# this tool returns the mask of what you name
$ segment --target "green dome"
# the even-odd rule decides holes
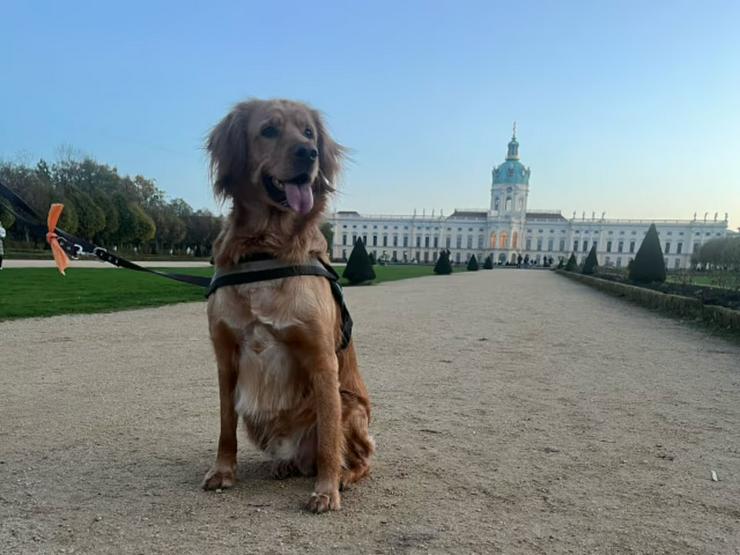
[[[528,185],[530,174],[530,170],[523,165],[519,160],[518,148],[519,144],[514,135],[508,145],[506,161],[502,164],[492,170],[493,184],[523,184]]]

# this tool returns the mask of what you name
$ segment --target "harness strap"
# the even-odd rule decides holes
[[[345,302],[342,288],[339,283],[339,276],[331,266],[319,258],[314,260],[319,264],[277,266],[258,269],[261,262],[273,262],[280,264],[273,256],[259,254],[246,256],[240,260],[240,268],[224,273],[220,273],[218,268],[208,288],[206,298],[221,287],[239,285],[271,280],[302,276],[316,276],[326,278],[329,282],[333,298],[340,308],[341,326],[341,343],[338,350],[345,350],[350,343],[353,326],[353,322]]]

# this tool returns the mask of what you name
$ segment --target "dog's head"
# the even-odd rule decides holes
[[[211,157],[211,168],[215,195],[220,198],[232,197],[235,202],[252,206],[256,203],[262,203],[271,208],[304,216],[323,210],[328,194],[334,191],[334,183],[338,176],[343,150],[329,135],[318,112],[301,103],[284,100],[252,100],[238,104],[214,127],[206,143]]]

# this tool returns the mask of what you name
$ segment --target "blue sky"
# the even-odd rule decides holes
[[[503,161],[513,119],[517,121],[522,161],[532,168],[529,207],[562,209],[566,215],[606,211],[609,218],[689,218],[695,213],[729,212],[732,228],[740,225],[740,2],[645,2],[480,2],[459,0],[418,2],[261,2],[209,3],[4,2],[0,46],[0,158],[7,160],[53,159],[66,147],[116,166],[121,172],[149,176],[172,197],[182,197],[196,207],[213,207],[202,146],[204,136],[233,103],[247,97],[286,97],[307,101],[324,111],[335,137],[353,150],[335,206],[372,214],[488,206],[491,166]]]

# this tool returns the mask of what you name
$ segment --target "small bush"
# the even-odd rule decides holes
[[[578,266],[575,254],[573,253],[572,253],[566,264],[564,270],[573,272],[577,270]]]
[[[594,244],[591,249],[585,261],[583,266],[582,273],[586,275],[593,275],[596,271],[598,264],[597,256],[596,251],[596,245]]]
[[[470,258],[467,265],[467,270],[470,271],[478,271],[479,269],[479,265],[476,258],[474,254],[470,256]]]
[[[440,253],[435,265],[434,269],[434,273],[440,275],[447,275],[452,273],[452,268],[449,257],[451,251],[443,249]]]
[[[376,276],[372,266],[370,258],[364,246],[362,239],[358,238],[355,244],[343,273],[343,277],[347,279],[351,284],[355,284],[367,282],[374,280]]]
[[[666,271],[664,257],[655,225],[651,224],[630,268],[629,275],[629,280],[640,283],[664,282],[666,278]]]
[[[483,268],[486,269],[493,269],[494,265],[493,259],[493,255],[489,254],[484,261]]]

